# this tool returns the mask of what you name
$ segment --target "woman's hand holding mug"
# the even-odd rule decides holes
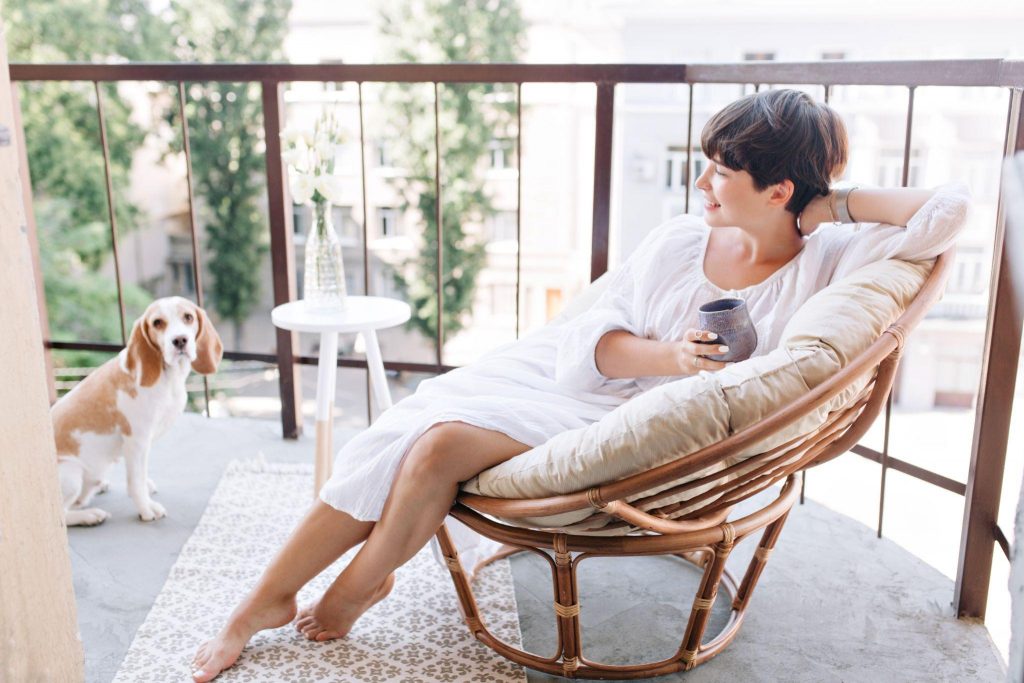
[[[703,330],[688,329],[685,333],[683,341],[677,343],[677,361],[681,375],[695,375],[702,371],[716,371],[727,367],[729,363],[713,360],[707,356],[723,354],[729,351],[728,346],[711,344],[717,337],[715,333]]]

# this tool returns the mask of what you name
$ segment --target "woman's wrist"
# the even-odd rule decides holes
[[[830,209],[829,207],[830,195],[818,195],[810,201],[798,217],[797,225],[800,232],[803,236],[808,236],[814,232],[820,224],[830,222]]]
[[[829,205],[832,213],[832,220],[836,223],[853,223],[858,222],[851,213],[849,207],[849,201],[850,195],[860,186],[853,186],[836,189],[832,189],[829,194],[830,201]]]

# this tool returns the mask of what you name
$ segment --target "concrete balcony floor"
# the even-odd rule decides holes
[[[810,500],[794,509],[754,595],[750,612],[737,638],[721,656],[691,672],[657,679],[664,681],[998,681],[1006,677],[999,655],[984,626],[952,618],[952,581],[889,540],[876,538],[872,529]],[[97,502],[113,516],[98,528],[70,528],[69,535],[88,683],[110,682],[185,541],[197,523],[228,461],[262,454],[271,462],[312,462],[312,428],[297,442],[282,441],[277,422],[239,418],[211,419],[187,413],[154,445],[150,470],[170,517],[150,524],[140,523],[125,493],[121,466],[112,471],[110,491]],[[698,577],[687,565],[667,558],[588,559],[580,569],[584,653],[591,659],[621,664],[665,658],[678,647]],[[553,654],[554,634],[550,577],[538,559],[518,555],[511,560],[525,645],[541,655]],[[729,565],[739,578],[753,548],[750,542],[738,546]],[[724,622],[724,600],[719,600],[709,634]],[[557,679],[530,671],[530,682]],[[337,432],[334,443],[342,443],[352,432]],[[452,592],[452,610],[458,609]]]

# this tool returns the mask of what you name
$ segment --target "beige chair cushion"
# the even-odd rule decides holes
[[[751,425],[820,384],[864,350],[900,315],[916,294],[930,271],[931,263],[915,264],[891,260],[867,265],[811,297],[785,327],[779,347],[768,354],[737,363],[716,373],[707,372],[662,385],[630,400],[591,425],[557,435],[545,443],[484,472],[463,485],[464,491],[499,498],[535,498],[570,493],[639,473],[701,449]],[[865,376],[823,407],[742,452],[734,454],[710,468],[644,493],[641,497],[723,469],[819,427],[831,411],[843,407],[858,395],[871,376]],[[590,509],[537,518],[505,520],[513,524],[599,534],[610,517]],[[718,481],[677,496],[677,500],[689,499],[722,482]],[[675,500],[666,497],[647,507],[662,506]],[[604,533],[626,533],[622,529]]]

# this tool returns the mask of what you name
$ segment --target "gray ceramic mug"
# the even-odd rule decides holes
[[[704,344],[725,345],[729,347],[729,353],[706,356],[713,360],[723,362],[733,362],[745,360],[751,356],[757,344],[757,333],[749,314],[744,300],[737,298],[725,298],[712,301],[700,306],[698,316],[700,329],[716,333],[719,338],[710,342],[698,342]]]

